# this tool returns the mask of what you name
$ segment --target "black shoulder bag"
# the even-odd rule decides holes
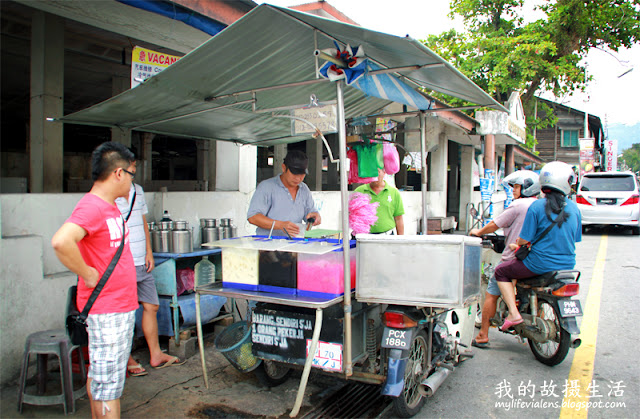
[[[527,258],[530,252],[533,245],[538,242],[547,235],[552,228],[556,225],[558,220],[562,217],[564,213],[564,209],[563,208],[556,218],[552,222],[545,230],[538,239],[531,243],[527,245],[523,245],[518,248],[515,253],[515,257],[519,260],[523,260]]]
[[[77,305],[77,285],[71,286],[68,291],[67,310],[66,325],[67,333],[73,345],[84,346],[88,345],[88,336],[86,320],[90,310],[114,269],[121,256],[123,250],[125,239],[125,223],[129,218],[133,209],[136,193],[135,189],[129,213],[125,219],[123,218],[122,240],[117,251],[89,298],[82,312],[79,311]]]

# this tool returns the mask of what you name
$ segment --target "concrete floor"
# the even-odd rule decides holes
[[[205,341],[205,354],[209,380],[209,389],[205,388],[200,360],[198,352],[187,360],[186,364],[157,370],[150,367],[147,347],[134,350],[134,357],[149,371],[147,376],[127,378],[121,402],[122,417],[127,418],[240,417],[255,417],[270,418],[287,417],[294,404],[299,383],[300,372],[296,371],[286,383],[273,389],[262,387],[253,373],[242,373],[233,368],[222,354],[214,349],[214,334],[209,334]],[[17,410],[17,400],[18,384],[0,389],[0,418],[43,417],[52,418],[65,417],[62,405],[38,406],[24,404],[22,415]],[[308,410],[312,398],[330,386],[327,377],[312,373],[305,395],[302,411]],[[85,397],[76,401],[76,413],[67,416],[78,417],[91,417],[89,400]],[[48,391],[59,388],[57,374],[51,374],[48,384]],[[35,373],[35,366],[31,366],[30,373]]]

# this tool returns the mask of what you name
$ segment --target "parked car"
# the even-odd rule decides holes
[[[633,235],[640,235],[640,195],[637,180],[632,172],[599,172],[584,174],[577,191],[576,202],[581,212],[583,233],[587,226],[599,225],[626,226],[631,227]]]

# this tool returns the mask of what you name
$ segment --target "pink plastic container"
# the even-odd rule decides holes
[[[298,268],[297,295],[325,298],[332,298],[344,294],[344,284],[343,251],[342,249],[321,255],[308,254],[298,253]],[[351,290],[355,289],[356,277],[356,262],[355,241],[351,241],[351,248],[349,253],[350,259]]]

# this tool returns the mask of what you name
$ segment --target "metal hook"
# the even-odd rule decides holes
[[[316,107],[319,106],[318,101],[318,100],[315,94],[311,94],[310,96],[310,100],[309,107],[316,106]]]

